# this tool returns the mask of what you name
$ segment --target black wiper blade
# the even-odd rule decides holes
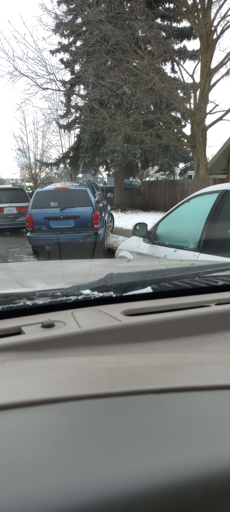
[[[201,288],[226,286],[230,288],[230,275],[218,276],[218,273],[230,272],[230,266],[222,263],[214,265],[195,265],[191,270],[191,264],[182,268],[178,273],[178,267],[153,270],[118,273],[111,273],[95,281],[89,283],[70,286],[65,288],[16,293],[6,293],[0,295],[0,311],[11,308],[23,308],[41,304],[52,304],[88,300],[93,300],[99,298],[122,296],[128,293],[140,291],[144,293],[146,288],[150,289],[153,293],[162,292],[168,292],[176,290],[188,290],[191,288]]]
[[[69,208],[76,208],[76,206],[66,206],[62,208],[60,208],[60,211],[62,211]]]
[[[225,272],[230,272],[230,265],[222,264],[211,265],[207,267],[207,265],[194,265],[194,269],[191,269],[191,265],[184,267],[178,272],[178,267],[172,268],[155,269],[153,270],[118,273],[111,273],[100,279],[87,284],[87,288],[91,291],[97,291],[101,293],[110,291],[118,295],[151,286],[153,287],[160,283],[164,283],[170,285],[171,282],[175,282],[184,283],[183,287],[186,288],[185,280],[192,280],[196,279],[197,287],[201,287],[205,286],[204,280],[203,278],[215,274]],[[65,289],[65,293],[71,293],[83,291],[83,285],[75,285]],[[224,281],[218,278],[212,280],[212,284],[219,282]],[[210,286],[210,278],[206,285],[206,286]],[[229,277],[229,284],[230,282],[230,275]]]

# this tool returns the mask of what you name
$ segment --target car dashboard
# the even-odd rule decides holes
[[[230,296],[228,292],[161,299],[130,302],[69,309],[4,319],[0,320],[0,358],[1,364],[0,409],[0,480],[1,484],[0,509],[8,512],[27,511],[140,511],[228,511],[230,504],[229,480],[230,476],[230,342],[229,338]]]

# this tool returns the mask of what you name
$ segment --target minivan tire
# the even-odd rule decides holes
[[[114,217],[112,213],[110,211],[110,217],[108,225],[109,227],[109,233],[112,233],[114,228]]]
[[[31,246],[32,252],[37,255],[40,256],[44,256],[45,254],[46,249],[45,247],[37,246]]]

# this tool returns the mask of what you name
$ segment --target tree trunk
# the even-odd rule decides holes
[[[195,126],[194,129],[195,133],[192,137],[194,142],[191,147],[192,151],[194,167],[195,175],[195,185],[196,191],[198,191],[208,186],[209,186],[208,164],[206,155],[207,139],[207,135],[206,128],[199,130],[199,126]]]
[[[123,173],[123,169],[122,167],[118,169],[117,169],[114,174],[114,206],[118,208],[123,208],[124,206],[124,195],[123,182],[124,178]]]

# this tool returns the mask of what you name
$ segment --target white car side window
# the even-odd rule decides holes
[[[156,241],[161,243],[179,246],[187,248],[196,249],[206,220],[211,209],[219,194],[219,192],[215,193],[204,194],[193,198],[180,206],[159,223],[156,233]]]

